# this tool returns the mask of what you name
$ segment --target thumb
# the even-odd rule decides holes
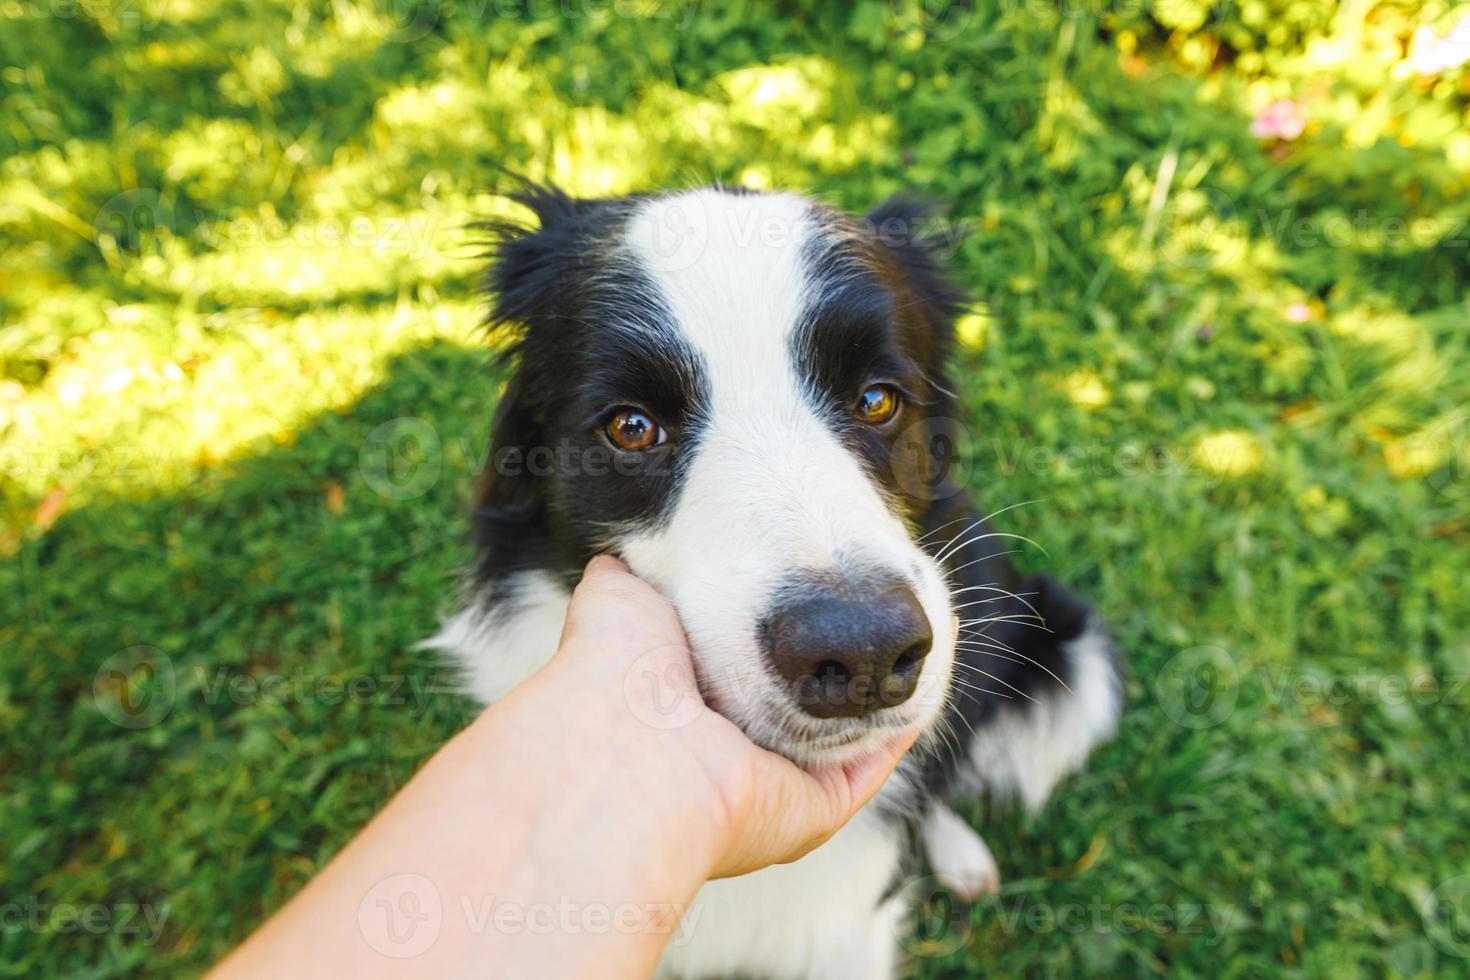
[[[743,819],[736,820],[741,828],[715,868],[712,877],[731,877],[775,863],[787,863],[797,860],[829,839],[879,791],[919,734],[916,728],[896,733],[871,754],[846,765],[809,772],[780,755],[751,746],[756,754]]]
[[[623,562],[611,556],[601,554],[590,561],[571,597],[556,658],[565,661],[577,661],[583,666],[621,671],[652,651],[666,651],[677,658],[688,659],[688,643],[677,615],[671,604],[651,586],[633,574]]]

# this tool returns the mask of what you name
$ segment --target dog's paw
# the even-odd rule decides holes
[[[996,861],[982,838],[973,833],[963,853],[958,852],[951,856],[949,866],[935,866],[935,872],[940,882],[956,896],[966,901],[973,901],[983,895],[993,895],[998,893],[1000,888],[1000,872]]]
[[[958,897],[966,901],[972,901],[984,894],[996,894],[1000,886],[1000,874],[997,862],[981,836],[948,807],[936,804],[926,819],[923,831],[925,849],[931,866],[940,883]]]

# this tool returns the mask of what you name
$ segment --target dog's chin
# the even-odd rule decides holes
[[[923,713],[895,708],[861,719],[837,719],[816,723],[810,718],[797,723],[787,718],[747,732],[757,744],[788,759],[799,766],[812,771],[847,766],[874,755],[896,740],[914,731],[926,729],[933,721]]]

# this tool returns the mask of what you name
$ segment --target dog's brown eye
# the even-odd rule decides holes
[[[607,422],[605,428],[608,437],[615,446],[626,451],[635,452],[650,448],[663,441],[663,433],[659,426],[646,414],[635,409],[625,408],[614,413]]]
[[[886,385],[876,384],[868,387],[860,394],[856,406],[856,414],[861,421],[873,425],[880,425],[892,419],[899,409],[900,401],[897,391]]]

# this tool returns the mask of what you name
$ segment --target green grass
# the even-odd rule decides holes
[[[1470,598],[1470,223],[1470,74],[1394,75],[1415,25],[1446,31],[1459,14],[1437,5],[1315,2],[1104,4],[981,3],[928,19],[917,4],[861,2],[846,14],[793,3],[567,8],[572,16],[494,17],[505,5],[423,4],[418,22],[362,0],[292,6],[263,0],[136,0],[109,5],[0,5],[0,854],[0,975],[192,974],[214,961],[311,876],[474,709],[450,693],[446,669],[411,645],[432,630],[466,551],[458,533],[498,383],[479,340],[467,219],[499,212],[492,169],[503,164],[589,194],[721,180],[808,190],[856,211],[905,186],[943,195],[968,234],[953,263],[976,297],[955,371],[971,418],[964,449],[972,488],[987,506],[1042,500],[1006,514],[1007,528],[1045,545],[1057,574],[1099,602],[1133,660],[1123,732],[1035,818],[976,812],[1008,881],[1000,899],[928,929],[915,944],[919,975],[1464,976],[1470,966]],[[1251,136],[1252,112],[1286,96],[1300,100],[1308,128],[1290,144]],[[396,459],[389,436],[434,433]],[[154,697],[134,716],[121,709],[127,693]]]

